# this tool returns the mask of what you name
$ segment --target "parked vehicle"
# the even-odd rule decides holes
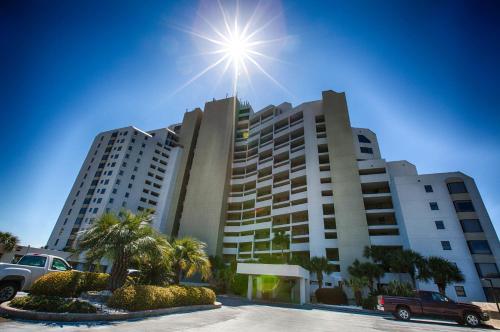
[[[437,292],[425,291],[419,291],[415,293],[415,297],[402,297],[382,295],[378,296],[378,302],[377,309],[383,311],[390,312],[398,319],[407,321],[413,316],[425,316],[453,320],[461,324],[466,324],[474,328],[482,323],[480,322],[489,320],[489,315],[481,310],[478,306],[471,304],[456,302]]]
[[[16,264],[12,264],[0,263],[0,303],[8,301],[14,297],[18,291],[25,291],[29,290],[34,281],[45,274],[54,272],[72,270],[71,266],[66,261],[60,257],[42,254],[27,254],[20,259]]]

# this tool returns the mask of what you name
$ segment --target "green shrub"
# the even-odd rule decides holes
[[[40,296],[30,296],[18,297],[13,299],[9,305],[13,307],[26,310],[30,310],[44,312],[69,313],[96,313],[97,310],[94,306],[87,302],[77,300],[58,297]]]
[[[363,309],[374,310],[376,309],[378,303],[376,295],[371,295],[366,298],[362,299],[362,307]]]
[[[132,311],[148,310],[173,307],[194,305],[211,304],[215,303],[215,293],[210,289],[203,287],[193,287],[175,286],[163,287],[147,285],[129,285],[116,290],[108,301],[110,307]]]
[[[246,296],[248,285],[248,275],[236,274],[230,285],[230,292],[236,295],[245,296]]]
[[[400,282],[396,280],[392,280],[394,281],[389,282],[384,291],[385,295],[397,296],[410,297],[415,296],[415,294],[413,290],[413,287],[408,283]]]
[[[35,281],[30,290],[31,294],[36,295],[49,296],[76,297],[81,293],[87,291],[101,291],[106,289],[108,281],[109,275],[104,273],[83,272],[75,271],[67,271],[63,272],[57,272],[46,274]]]
[[[340,305],[344,305],[348,303],[346,293],[339,287],[334,287],[332,288],[319,288],[315,291],[315,295],[318,302],[326,304]]]

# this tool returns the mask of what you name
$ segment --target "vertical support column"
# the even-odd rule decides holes
[[[306,303],[306,279],[304,278],[300,278],[300,304],[302,305]]]
[[[256,279],[256,298],[258,299],[262,299],[262,278],[259,276],[257,276]]]
[[[328,147],[331,169],[335,219],[338,236],[338,242],[340,266],[340,271],[344,279],[349,279],[347,268],[356,259],[363,259],[363,248],[370,245],[370,241],[362,192],[351,126],[346,101],[345,94],[332,91],[324,91],[322,95],[323,99],[323,110],[325,117]]]
[[[250,275],[248,277],[247,295],[248,300],[252,300],[253,288],[253,277],[254,276]]]

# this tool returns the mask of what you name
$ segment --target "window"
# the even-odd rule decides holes
[[[492,253],[488,243],[486,240],[469,240],[471,241],[467,241],[470,251],[473,254],[490,254]]]
[[[128,185],[128,188],[132,188],[132,184],[130,182]]]
[[[338,261],[339,259],[339,252],[338,248],[326,248],[326,256],[329,261]]]
[[[474,212],[475,210],[473,205],[471,201],[453,201],[454,204],[456,212]]]
[[[109,202],[111,205],[114,201],[114,199],[112,198],[111,199],[110,197]]]
[[[464,286],[455,286],[455,290],[457,297],[466,297],[466,294]]]
[[[112,191],[113,194],[116,194],[117,192],[117,188],[114,188]]]
[[[60,259],[56,258],[53,258],[53,261],[51,266],[51,270],[64,271],[65,271],[72,269],[68,266],[67,266],[65,262]]]
[[[373,154],[373,149],[368,147],[360,147],[360,151],[363,153]]]
[[[451,245],[449,241],[441,241],[442,249],[445,250],[452,250]]]
[[[40,267],[44,267],[46,262],[47,258],[42,256],[35,256],[32,255],[28,256],[24,256],[19,260],[18,264],[21,265],[31,266]]]
[[[128,198],[129,197],[129,193],[128,192],[124,194],[126,195],[123,197]]]
[[[444,222],[439,220],[440,221],[435,221],[436,229],[440,230],[445,229]]]
[[[433,192],[433,189],[431,185],[425,185],[424,187],[426,192],[428,193]]]
[[[454,183],[449,183],[447,184],[448,190],[450,194],[465,193],[467,193],[468,192],[466,186],[465,188],[465,184],[462,182],[452,182]]]
[[[97,204],[101,203],[102,202],[102,198],[98,198],[97,200]]]
[[[98,212],[98,208],[94,208],[93,211],[94,215],[95,214]]]
[[[358,141],[362,143],[371,143],[371,141],[365,136],[360,134],[356,135],[358,136]]]
[[[461,225],[464,233],[472,233],[483,232],[482,226],[481,225],[478,219],[462,219],[464,220],[460,220]]]
[[[498,269],[497,265],[494,263],[476,263],[475,265],[479,276],[482,277],[498,277],[499,272]]]
[[[439,210],[439,208],[437,202],[430,202],[429,205],[430,205],[430,209],[433,210]]]

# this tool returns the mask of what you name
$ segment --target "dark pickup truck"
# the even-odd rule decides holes
[[[425,316],[453,320],[461,324],[466,324],[474,328],[482,323],[480,322],[489,320],[488,314],[481,311],[480,307],[471,304],[455,302],[447,297],[437,292],[425,291],[417,291],[414,297],[399,297],[382,295],[378,296],[378,302],[377,309],[392,313],[397,319],[408,320],[413,316]]]

